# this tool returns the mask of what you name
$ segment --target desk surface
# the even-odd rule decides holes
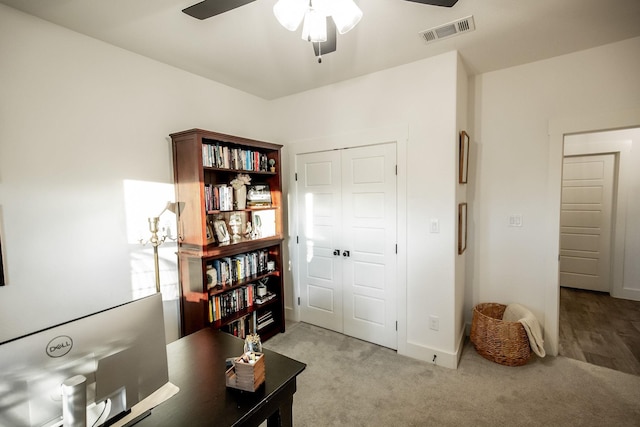
[[[278,399],[280,394],[288,394],[290,398],[295,391],[296,377],[306,368],[305,364],[264,348],[266,375],[265,383],[254,393],[227,388],[225,384],[225,362],[227,358],[241,355],[243,351],[243,340],[210,328],[206,328],[167,345],[169,380],[180,388],[179,392],[168,400],[153,409],[150,416],[140,421],[136,426],[171,426],[188,425],[189,427],[208,426],[258,425],[260,419],[265,419],[259,411],[270,410],[265,407],[273,404],[272,400]]]

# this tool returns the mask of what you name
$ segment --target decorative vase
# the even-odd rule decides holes
[[[240,210],[246,208],[246,202],[247,194],[246,185],[245,187],[244,185],[239,188],[234,190],[235,193],[236,209]]]
[[[245,353],[249,352],[254,353],[262,353],[262,348],[261,339],[258,334],[252,333],[254,334],[248,334],[245,339],[244,350]]]

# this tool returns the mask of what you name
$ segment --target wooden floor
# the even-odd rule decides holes
[[[640,302],[614,298],[605,293],[566,288],[560,288],[560,323],[559,354],[571,358],[629,373],[640,376]]]

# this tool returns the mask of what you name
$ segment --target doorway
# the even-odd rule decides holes
[[[640,304],[624,282],[625,237],[627,208],[626,187],[630,186],[629,163],[632,134],[621,131],[604,131],[564,136],[560,224],[560,254],[558,302],[559,312],[559,354],[570,358],[640,376],[640,355],[637,343],[640,339],[640,333],[634,325],[640,311]]]
[[[300,320],[393,349],[397,349],[396,309],[397,275],[396,247],[397,243],[396,156],[396,143],[386,143],[377,145],[302,154],[296,156],[297,181],[296,185],[299,239],[298,247],[299,293]]]

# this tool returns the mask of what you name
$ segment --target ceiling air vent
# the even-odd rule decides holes
[[[419,33],[425,42],[429,43],[461,34],[467,32],[475,30],[475,25],[473,16],[469,16],[464,18],[436,27],[422,31]]]

